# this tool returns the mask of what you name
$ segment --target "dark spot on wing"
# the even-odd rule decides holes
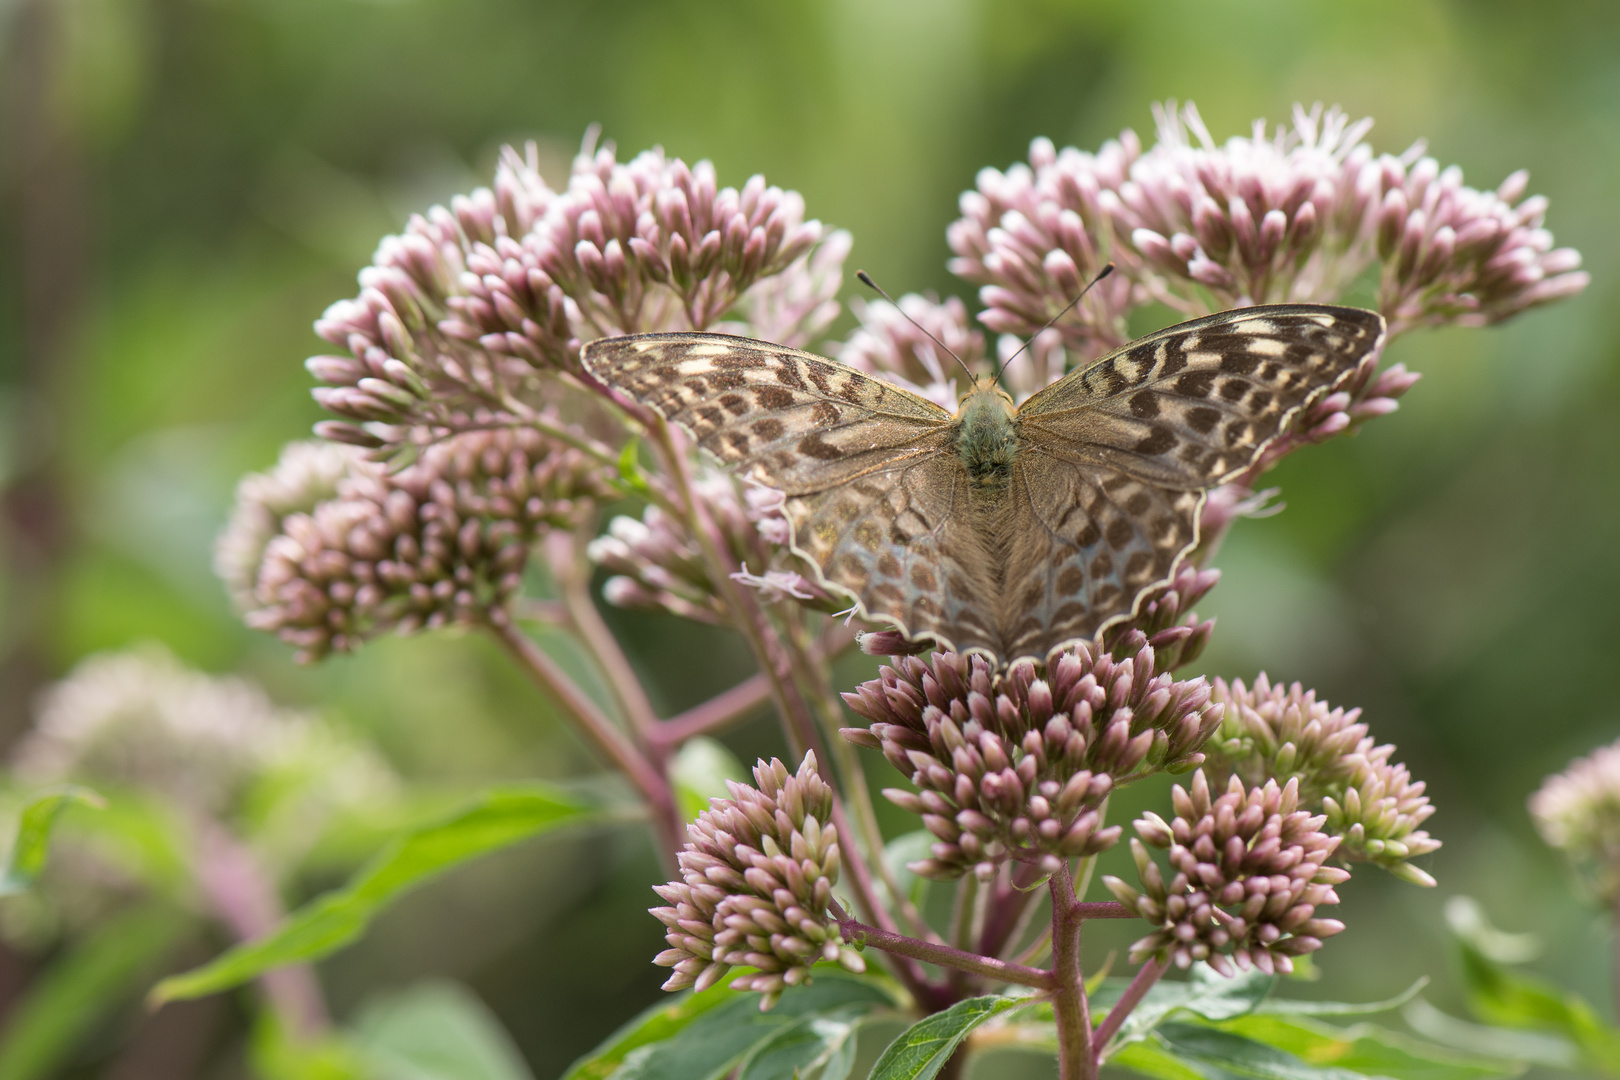
[[[1132,413],[1139,418],[1146,419],[1153,419],[1159,415],[1159,407],[1156,395],[1151,391],[1144,390],[1131,396],[1129,403]]]
[[[740,395],[732,393],[727,393],[719,399],[721,406],[735,415],[741,415],[748,411],[749,407],[746,400]]]
[[[1174,387],[1176,392],[1185,396],[1196,398],[1203,398],[1208,396],[1213,385],[1215,373],[1211,371],[1201,370],[1185,372],[1177,378]]]
[[[1187,422],[1197,433],[1206,434],[1212,430],[1219,421],[1221,415],[1218,409],[1206,407],[1198,407],[1190,410],[1187,415]]]
[[[741,372],[736,370],[721,369],[711,373],[709,377],[712,387],[717,390],[733,390],[742,388],[746,381]]]
[[[839,409],[828,401],[819,401],[814,404],[812,411],[812,418],[814,422],[822,426],[831,426],[837,422],[841,414]]]
[[[1141,454],[1152,455],[1162,454],[1172,449],[1178,443],[1175,435],[1166,427],[1154,425],[1150,434],[1133,447],[1134,452]]]
[[[1259,362],[1259,358],[1245,349],[1236,349],[1226,352],[1221,361],[1220,370],[1225,373],[1248,375],[1254,371]]]
[[[751,425],[754,432],[767,442],[780,438],[783,434],[785,429],[781,421],[768,417],[757,420]]]
[[[1122,517],[1116,519],[1109,524],[1106,535],[1109,545],[1118,550],[1129,543],[1134,534],[1134,529],[1129,520]]]
[[[762,408],[773,410],[779,410],[791,407],[797,399],[792,392],[780,387],[765,386],[758,389],[755,394],[757,401]]]
[[[821,435],[818,431],[809,435],[800,440],[797,446],[798,451],[807,456],[822,460],[837,460],[844,456],[844,451],[838,447],[824,441]]]
[[[1250,384],[1244,379],[1235,377],[1223,381],[1220,387],[1220,397],[1226,401],[1235,403],[1241,400],[1247,392]]]

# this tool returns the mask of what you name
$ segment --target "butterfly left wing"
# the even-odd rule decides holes
[[[1067,376],[1027,400],[1016,415],[1020,436],[1050,454],[1080,463],[1104,464],[1144,481],[1182,490],[1207,489],[1246,470],[1302,409],[1333,390],[1384,340],[1384,320],[1377,312],[1336,306],[1302,304],[1261,306],[1223,312],[1174,326],[1140,339]]]
[[[599,339],[584,346],[582,363],[595,377],[622,390],[692,433],[698,444],[748,478],[791,495],[820,492],[880,469],[948,447],[950,414],[928,400],[833,361],[770,343],[726,335],[702,333],[659,333]]]

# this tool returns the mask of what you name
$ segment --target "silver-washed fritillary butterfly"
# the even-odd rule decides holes
[[[1002,663],[1093,638],[1110,625],[1131,618],[1143,596],[1168,580],[1197,539],[1205,491],[1247,470],[1299,412],[1335,388],[1383,341],[1384,320],[1375,312],[1345,307],[1299,304],[1252,307],[1215,314],[1152,333],[1062,378],[1018,406],[998,387],[982,379],[965,394],[955,415],[911,392],[826,358],[756,340],[706,333],[660,333],[602,339],[585,345],[582,359],[589,372],[690,431],[699,445],[752,480],[783,492],[794,546],[824,585],[855,600],[861,614],[957,651],[979,651]]]

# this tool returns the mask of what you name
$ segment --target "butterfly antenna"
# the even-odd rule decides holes
[[[1031,346],[1036,337],[1050,328],[1069,311],[1076,307],[1089,291],[1115,270],[1115,264],[1108,262],[1085,288],[1043,326],[1026,340],[1019,348],[998,366],[991,380],[992,385],[998,383],[1001,374],[1011,361]]]
[[[887,301],[907,320],[959,364],[975,386],[979,379],[958,355],[927,329],[903,310],[897,302],[891,297],[863,270],[858,270],[855,275],[861,282],[876,292]]]

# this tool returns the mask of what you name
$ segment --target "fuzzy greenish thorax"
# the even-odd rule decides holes
[[[957,451],[976,487],[1001,487],[1007,484],[1017,449],[1017,437],[1013,422],[1015,407],[1012,398],[997,386],[980,384],[962,398],[957,415]]]

